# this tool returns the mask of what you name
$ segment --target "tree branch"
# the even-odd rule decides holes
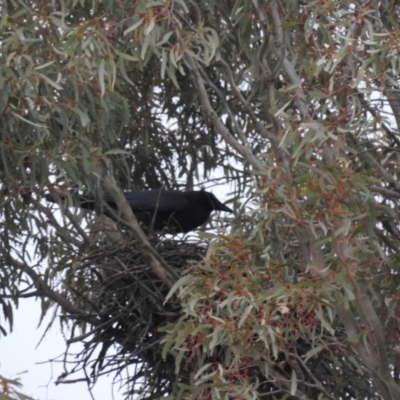
[[[125,221],[118,218],[118,222],[123,223],[134,235],[143,247],[143,251],[149,258],[151,267],[154,272],[170,289],[173,285],[180,277],[162,258],[150,243],[147,237],[143,232],[134,214],[125,197],[117,185],[106,176],[103,181],[103,186],[106,192],[110,194],[116,201],[116,204],[118,204]]]
[[[230,133],[213,109],[211,104],[197,65],[192,56],[186,51],[185,57],[190,67],[194,80],[195,85],[199,92],[200,98],[204,112],[210,119],[213,124],[226,142],[230,145],[244,157],[249,164],[253,166],[255,170],[262,173],[266,173],[267,171],[264,165],[252,152],[250,148],[239,143]]]

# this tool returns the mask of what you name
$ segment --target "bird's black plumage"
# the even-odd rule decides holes
[[[232,212],[232,210],[217,199],[212,193],[205,191],[191,191],[161,190],[149,190],[147,191],[138,191],[124,192],[124,195],[137,219],[142,224],[149,230],[160,231],[168,233],[185,233],[193,230],[205,223],[213,210],[220,211]],[[80,196],[80,207],[90,209],[97,209],[94,198],[90,195]],[[105,193],[104,198],[105,203],[115,210],[119,209],[114,199],[109,195]],[[107,210],[103,210],[105,215],[111,216]]]

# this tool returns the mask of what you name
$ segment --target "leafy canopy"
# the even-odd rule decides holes
[[[44,199],[47,193],[67,193],[68,189],[91,191],[101,201],[102,191],[115,191],[164,187],[185,189],[201,185],[227,184],[239,211],[230,231],[210,242],[205,256],[174,287],[168,298],[180,307],[174,317],[153,323],[151,352],[143,354],[143,342],[127,343],[123,336],[98,335],[93,345],[103,345],[104,360],[113,344],[121,357],[106,365],[94,360],[93,377],[110,370],[123,371],[127,363],[135,365],[128,378],[129,396],[139,391],[149,399],[170,395],[173,399],[246,398],[394,399],[399,397],[399,217],[399,129],[400,9],[396,1],[211,0],[111,1],[5,1],[1,4],[0,153],[1,244],[0,295],[4,316],[11,326],[13,309],[24,296],[40,296],[44,310],[57,303],[67,324],[91,333],[99,332],[104,316],[82,293],[100,293],[93,246],[104,250],[104,234],[81,225],[82,212],[62,207],[62,218],[57,218]],[[154,267],[158,257],[143,238],[154,271],[163,271]],[[162,305],[167,294],[158,287],[157,301]],[[136,232],[130,216],[121,208],[132,232]],[[124,327],[131,328],[136,321],[127,318]]]

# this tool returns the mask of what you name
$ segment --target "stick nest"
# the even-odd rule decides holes
[[[114,373],[122,386],[126,384],[126,374],[128,370],[129,396],[152,387],[151,394],[146,399],[159,398],[170,391],[172,382],[176,379],[173,360],[162,358],[162,339],[165,333],[159,332],[159,328],[178,319],[180,315],[180,305],[173,297],[165,303],[169,289],[152,271],[147,258],[142,252],[139,244],[136,240],[130,239],[95,248],[76,262],[67,284],[70,288],[70,300],[93,318],[70,315],[65,315],[63,319],[72,323],[71,335],[67,342],[68,347],[64,361],[67,372],[57,379],[59,383],[74,382],[84,379],[91,386],[98,376]],[[205,256],[206,244],[193,239],[175,240],[154,237],[150,241],[165,261],[180,274],[194,262],[201,260]],[[85,378],[72,381],[66,378],[79,371],[84,372]],[[79,351],[74,350],[77,344],[83,345]],[[120,377],[123,372],[125,377]]]

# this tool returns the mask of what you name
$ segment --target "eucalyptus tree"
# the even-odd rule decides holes
[[[91,380],[103,373],[128,371],[128,397],[189,399],[230,398],[399,399],[399,219],[400,27],[400,7],[396,1],[204,0],[114,1],[108,0],[19,1],[5,0],[1,5],[0,145],[1,251],[1,299],[5,320],[12,321],[13,306],[26,296],[40,296],[44,311],[58,304],[61,321],[72,329],[68,343],[84,342],[86,350],[67,373],[81,373],[91,368]],[[205,241],[146,238],[124,200],[122,190],[157,188],[189,189],[203,185],[228,185],[237,213],[227,230],[202,236]],[[120,206],[117,228],[108,220],[71,209],[74,191],[90,191],[101,202],[102,192],[110,192]],[[59,204],[63,216],[57,219],[45,197],[68,198]],[[93,356],[94,348],[100,348],[100,356]],[[189,273],[180,272],[189,264]],[[84,216],[90,225],[80,223]]]

